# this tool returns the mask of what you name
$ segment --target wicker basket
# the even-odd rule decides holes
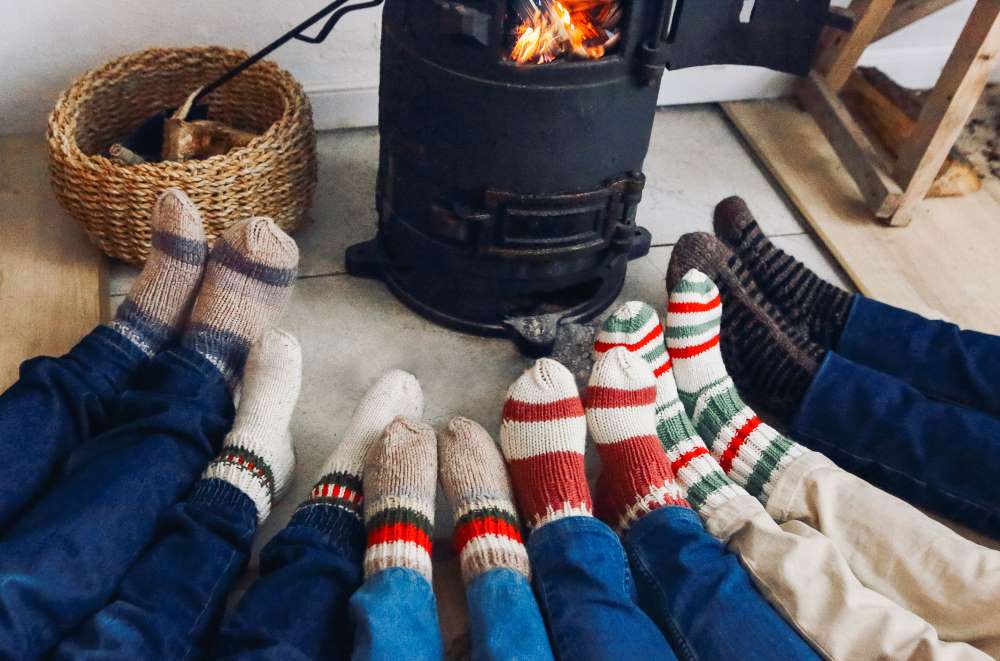
[[[212,239],[233,223],[248,216],[267,215],[289,233],[298,227],[311,203],[316,183],[316,149],[311,107],[300,85],[289,74],[269,61],[256,64],[203,100],[209,107],[209,118],[261,134],[244,147],[203,160],[124,165],[103,156],[109,146],[129,134],[153,114],[181,104],[190,93],[243,60],[247,53],[216,47],[177,49],[153,49],[122,57],[82,76],[61,95],[49,119],[48,140],[52,188],[63,206],[84,225],[92,240],[109,256],[140,265],[146,258],[150,244],[150,214],[158,194],[170,186],[185,191],[202,212],[207,235]]]

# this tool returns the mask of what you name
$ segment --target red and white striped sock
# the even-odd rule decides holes
[[[656,396],[656,379],[652,370],[643,358],[622,347],[617,347],[600,356],[594,366],[585,397],[586,418],[604,468],[598,487],[597,502],[598,515],[621,534],[646,513],[670,505],[688,507],[681,489],[675,481],[669,460],[662,447],[656,432],[655,408]]]
[[[509,388],[503,410],[500,433],[502,450],[508,464],[515,493],[527,525],[536,528],[561,518],[576,516],[592,516],[593,507],[584,469],[584,457],[586,438],[586,419],[573,376],[563,365],[551,359],[540,359]]]

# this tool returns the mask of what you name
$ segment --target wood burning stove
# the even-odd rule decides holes
[[[346,265],[351,274],[381,278],[401,300],[430,319],[464,332],[511,336],[528,355],[550,353],[560,323],[588,321],[607,307],[622,289],[628,261],[647,254],[651,235],[634,222],[644,183],[642,168],[650,137],[662,68],[724,62],[758,64],[795,73],[806,73],[820,28],[829,21],[828,0],[757,0],[749,14],[742,0],[514,0],[508,1],[386,0],[383,19],[379,125],[381,141],[376,203],[380,221],[375,239],[348,248]]]

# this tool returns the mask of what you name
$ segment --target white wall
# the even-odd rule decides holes
[[[252,51],[264,45],[324,5],[327,0],[129,0],[0,0],[0,132],[40,131],[59,91],[80,73],[121,54],[153,46],[222,44]],[[317,126],[322,129],[375,124],[376,116],[380,10],[366,10],[348,15],[325,44],[315,46],[293,41],[280,50],[274,58],[299,78],[313,99]],[[872,46],[862,62],[882,67],[907,86],[931,86],[975,0],[963,1]],[[672,104],[779,95],[787,91],[788,77],[759,69],[722,66],[666,73],[660,102]]]

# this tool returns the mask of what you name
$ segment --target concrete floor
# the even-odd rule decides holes
[[[292,428],[298,459],[296,481],[290,495],[276,507],[257,538],[258,547],[283,527],[298,502],[306,496],[326,455],[335,447],[357,401],[380,374],[393,367],[407,370],[418,376],[426,396],[426,420],[439,428],[458,413],[477,420],[495,435],[504,394],[510,383],[530,364],[505,340],[480,338],[456,333],[427,322],[404,307],[378,282],[351,277],[344,272],[344,250],[348,245],[372,237],[375,228],[374,193],[379,137],[374,129],[322,133],[318,139],[320,167],[319,184],[311,222],[295,235],[302,253],[300,276],[289,311],[281,325],[299,337],[304,353],[303,389]],[[632,263],[621,301],[642,299],[661,309],[665,300],[664,281],[671,247],[683,233],[710,230],[713,206],[727,195],[738,194],[747,200],[769,237],[827,278],[846,286],[844,277],[753,157],[716,106],[692,106],[659,111],[646,164],[647,183],[637,220],[651,231],[654,247],[649,256]],[[118,262],[112,266],[111,290],[112,308],[121,301],[137,271]],[[450,514],[439,496],[437,538],[445,539],[451,528]]]

